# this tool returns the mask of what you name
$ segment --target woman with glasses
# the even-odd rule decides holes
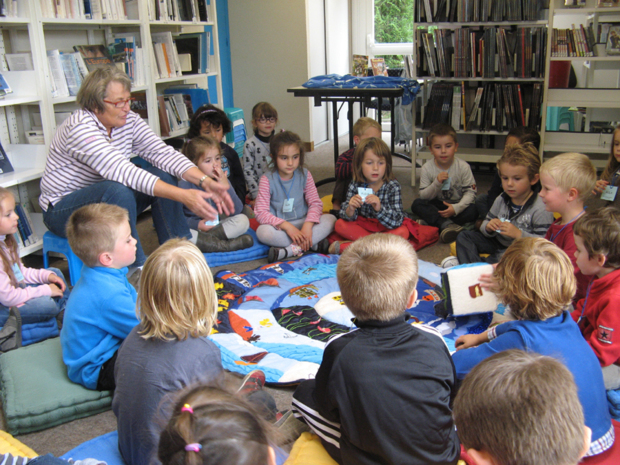
[[[183,211],[183,204],[202,218],[214,219],[218,213],[229,213],[233,206],[226,186],[205,175],[183,155],[164,143],[150,128],[139,115],[130,110],[131,82],[127,75],[115,67],[103,67],[90,72],[84,80],[75,100],[80,107],[58,127],[50,147],[45,169],[41,182],[41,194],[39,201],[47,228],[58,236],[65,237],[65,225],[72,212],[87,204],[96,203],[115,204],[128,210],[132,236],[138,240],[136,259],[128,275],[143,265],[146,259],[136,229],[137,215],[151,205],[155,228],[160,244],[173,237],[191,237]],[[154,165],[141,169],[129,160],[135,154]],[[177,178],[189,181],[205,190],[177,188]],[[208,204],[207,198],[214,199],[218,212]]]

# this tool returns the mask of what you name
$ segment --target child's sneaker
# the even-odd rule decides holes
[[[335,241],[329,246],[328,253],[331,254],[341,254],[341,246],[345,244],[352,242],[350,241]]]
[[[260,370],[257,369],[252,371],[246,375],[243,379],[240,387],[237,392],[244,395],[250,394],[252,392],[262,390],[266,380],[265,374]]]
[[[448,256],[442,260],[440,266],[445,269],[446,268],[450,268],[459,264],[458,258],[454,256]]]
[[[442,230],[440,234],[440,238],[442,242],[447,243],[451,243],[455,241],[459,233],[463,231],[463,227],[454,223],[452,223]]]

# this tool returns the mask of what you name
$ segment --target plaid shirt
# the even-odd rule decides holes
[[[379,198],[381,205],[381,209],[377,212],[370,204],[364,204],[358,208],[352,217],[347,216],[346,211],[351,198],[358,194],[358,187],[367,187],[367,183],[363,183],[352,181],[349,185],[347,193],[347,200],[341,205],[340,218],[350,221],[356,220],[358,215],[367,218],[375,218],[384,226],[389,229],[394,229],[401,226],[405,215],[403,210],[400,184],[395,180],[390,180],[382,185],[379,190],[375,195]]]

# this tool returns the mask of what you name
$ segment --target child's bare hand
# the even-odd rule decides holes
[[[439,210],[439,214],[444,218],[449,218],[456,215],[453,205],[449,203],[444,201],[443,203],[447,206],[447,208],[443,210]]]
[[[360,208],[364,202],[363,203],[362,197],[358,194],[354,196],[353,196],[349,202],[349,207],[351,207],[355,209]]]
[[[308,250],[309,246],[307,246],[307,239],[305,235],[297,228],[290,223],[286,222],[280,225],[280,229],[284,230],[290,238],[292,242],[299,246],[304,250]]]
[[[486,230],[488,233],[492,233],[497,231],[502,223],[502,221],[498,218],[494,218],[488,222],[486,226]]]
[[[66,288],[66,286],[63,280],[57,275],[53,273],[48,277],[48,282],[55,285],[60,288],[61,291],[64,292]]]
[[[469,334],[460,336],[455,342],[455,346],[457,351],[477,346],[484,342],[487,334],[483,333],[484,339],[481,334]]]
[[[309,222],[305,222],[303,226],[302,225],[301,233],[305,236],[306,240],[306,247],[302,250],[306,251],[312,246],[313,240],[313,230],[312,232],[313,223]]]
[[[522,231],[511,223],[509,222],[501,222],[499,228],[498,226],[499,233],[505,236],[515,239],[519,239],[522,235]]]
[[[609,182],[604,180],[598,180],[595,185],[594,190],[593,188],[592,194],[596,196],[600,195],[604,190],[607,185],[609,185]]]
[[[479,276],[479,281],[483,290],[486,290],[491,292],[495,292],[499,289],[499,285],[497,279],[491,274],[483,274]]]
[[[375,195],[368,195],[366,198],[364,203],[371,205],[376,212],[380,211],[381,207],[381,203],[379,198]]]
[[[442,172],[438,174],[437,179],[439,183],[442,183],[449,178],[449,174],[446,172]]]
[[[63,290],[62,290],[55,284],[49,283],[51,284],[48,284],[51,290],[51,296],[54,297],[62,297],[63,295]]]

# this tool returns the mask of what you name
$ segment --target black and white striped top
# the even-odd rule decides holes
[[[82,109],[76,111],[59,126],[51,144],[44,173],[41,182],[41,195],[38,202],[45,212],[50,204],[54,205],[65,196],[80,189],[105,180],[115,181],[142,193],[152,195],[158,177],[138,167],[129,161],[132,154],[140,156],[158,168],[180,178],[189,169],[195,166],[187,158],[170,146],[166,145],[150,128],[138,114],[129,112],[125,126],[112,129],[111,138],[106,129],[93,112]]]

